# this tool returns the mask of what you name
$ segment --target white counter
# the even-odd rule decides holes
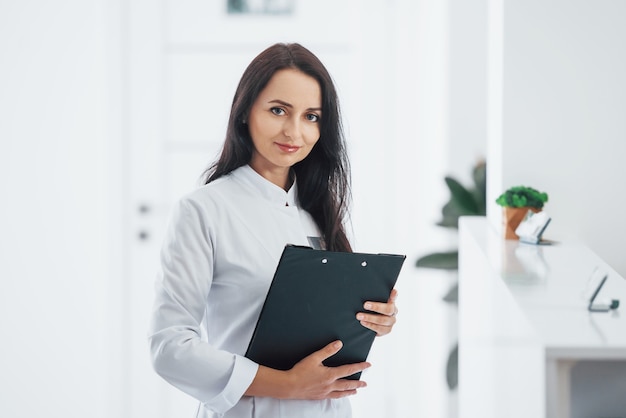
[[[459,317],[459,417],[481,417],[568,418],[599,416],[626,417],[626,312],[626,281],[582,243],[560,243],[536,246],[503,239],[494,232],[484,217],[465,217],[460,222]],[[610,277],[597,298],[620,299],[624,306],[610,313],[592,313],[587,310],[588,300],[585,295],[590,277],[596,267],[605,269]]]

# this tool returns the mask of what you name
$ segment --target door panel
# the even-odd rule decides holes
[[[205,143],[209,141],[217,141],[221,143],[223,140],[232,99],[239,80],[249,61],[254,57],[253,53],[218,51],[195,51],[181,52],[177,51],[166,54],[166,86],[165,117],[167,121],[167,141],[184,142],[190,141]]]
[[[164,60],[162,44],[163,34],[162,13],[159,2],[151,0],[129,0],[126,59],[127,65],[127,97],[129,110],[126,122],[129,138],[124,162],[129,174],[127,187],[125,191],[127,255],[127,291],[125,312],[129,315],[126,325],[128,345],[127,349],[128,403],[127,416],[134,418],[152,417],[159,418],[193,417],[198,402],[167,383],[153,371],[149,358],[148,334],[161,239],[170,204],[165,198],[163,185],[169,177],[166,162],[167,149],[164,134]]]

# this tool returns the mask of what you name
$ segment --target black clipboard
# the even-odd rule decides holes
[[[324,364],[331,367],[365,361],[375,338],[375,332],[363,327],[356,318],[357,312],[364,312],[363,303],[368,300],[386,302],[396,282],[406,255],[334,252],[319,250],[301,246],[287,245],[284,249],[246,354],[248,358],[262,365],[279,370],[288,370],[302,359],[337,339],[342,340],[343,346],[339,352],[326,360]],[[360,372],[348,378],[360,379]]]

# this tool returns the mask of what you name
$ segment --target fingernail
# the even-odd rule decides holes
[[[358,313],[360,314],[357,314],[356,318],[359,320],[363,320],[364,318],[364,314]]]
[[[340,348],[342,347],[342,343],[341,341],[337,341],[334,343],[334,347],[336,348]]]
[[[368,302],[369,303],[365,303],[364,306],[364,308],[369,310],[372,309],[372,304]]]

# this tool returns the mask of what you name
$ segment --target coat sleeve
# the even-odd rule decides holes
[[[149,334],[152,363],[156,372],[171,384],[202,402],[207,408],[219,413],[224,413],[238,402],[256,375],[258,365],[245,357],[217,349],[201,339],[201,322],[205,313],[207,297],[212,283],[214,259],[211,231],[201,209],[196,202],[188,199],[180,202],[174,211],[166,232],[161,253],[161,266],[156,283],[156,293]]]

